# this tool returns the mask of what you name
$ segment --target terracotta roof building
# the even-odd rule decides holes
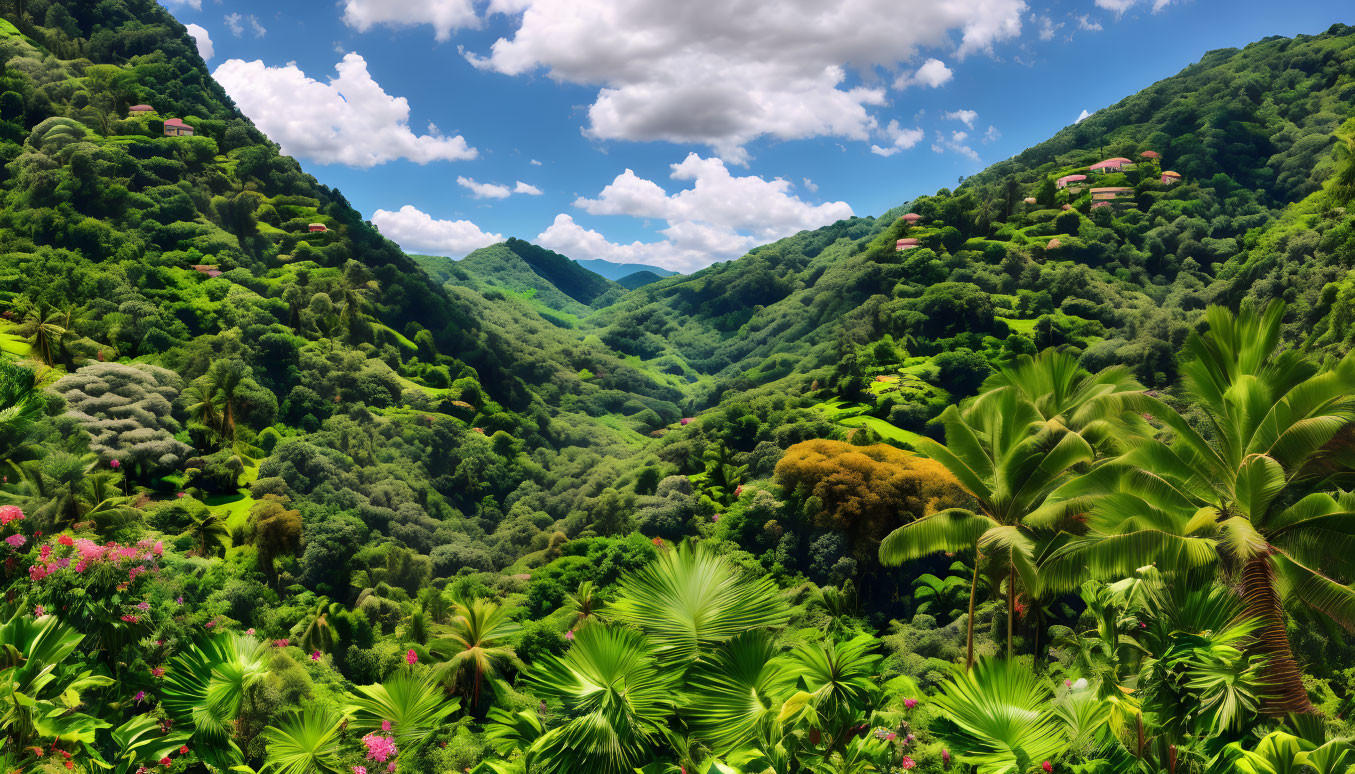
[[[1058,189],[1063,189],[1069,186],[1069,184],[1081,182],[1087,180],[1087,176],[1082,174],[1072,174],[1060,178],[1056,180],[1056,185]]]
[[[164,136],[192,136],[194,132],[193,127],[188,125],[178,118],[172,118],[164,121]]]
[[[1181,174],[1171,171],[1163,171],[1161,178],[1161,183],[1165,185],[1171,185],[1181,181]]]

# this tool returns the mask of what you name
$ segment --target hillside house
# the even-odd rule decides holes
[[[1181,181],[1181,175],[1173,171],[1163,171],[1161,178],[1161,183],[1164,185],[1172,185]]]
[[[911,225],[914,225],[921,220],[921,216],[915,213],[909,213],[902,215],[900,219]]]
[[[920,241],[916,238],[904,238],[896,240],[896,251],[900,252],[920,247]]]
[[[1127,197],[1133,193],[1133,189],[1129,187],[1101,187],[1089,189],[1093,200],[1114,200],[1123,197]]]
[[[1114,157],[1094,164],[1089,168],[1092,173],[1103,173],[1119,172],[1126,168],[1126,164],[1132,169],[1132,160],[1121,157]]]
[[[1140,157],[1151,160],[1155,160],[1160,159],[1160,155],[1157,151],[1147,150],[1140,153]]]
[[[318,233],[327,232],[327,225],[320,223],[312,223],[308,225],[308,231],[312,233]]]
[[[140,104],[129,107],[129,117],[134,117],[147,115],[156,112],[152,106],[144,104]]]
[[[164,136],[191,136],[195,133],[192,126],[188,125],[178,118],[172,118],[164,121]]]
[[[1069,187],[1070,184],[1078,184],[1087,180],[1087,176],[1082,174],[1072,174],[1060,178],[1056,180],[1056,187],[1061,190]],[[1075,185],[1074,188],[1080,188],[1080,185]]]

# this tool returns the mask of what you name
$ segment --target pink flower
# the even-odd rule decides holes
[[[279,639],[274,641],[274,646],[280,648],[284,648],[288,647],[290,643],[289,639],[283,638],[285,639]]]
[[[157,678],[162,678],[166,670],[162,667],[155,667],[151,669],[152,675]]]
[[[137,606],[139,610],[143,611],[149,611],[150,607],[149,603],[143,600]]]
[[[29,573],[31,581],[40,581],[51,573],[45,566],[38,564],[29,566]]]
[[[393,738],[370,733],[361,738],[362,743],[367,747],[367,758],[384,764],[389,758],[393,758],[398,752]]]
[[[352,767],[353,774],[367,774],[367,769],[363,766],[360,765]]]
[[[319,650],[314,650],[310,657],[312,661],[317,661],[321,660],[322,655]]]
[[[381,726],[381,730],[384,732],[390,732],[392,728],[392,722],[388,720],[383,720]]]
[[[121,621],[134,624],[139,622],[139,618],[135,615],[126,614],[121,616]]]
[[[255,629],[251,627],[245,631],[247,635],[252,636],[255,634]],[[182,604],[182,597],[179,597],[178,600],[179,604]]]
[[[575,639],[574,633],[572,630],[566,632],[564,636],[566,640],[571,641]]]
[[[216,623],[214,620],[208,620],[205,625],[206,628],[211,629],[215,627]]]
[[[713,514],[711,518],[713,523],[718,523],[718,522],[720,518],[720,514],[716,513],[718,514]]]
[[[1071,679],[1065,679],[1065,686],[1071,688],[1073,683],[1072,683]]]
[[[910,710],[916,707],[918,703],[916,699],[909,698],[904,700],[904,704],[906,708]]]
[[[415,664],[418,660],[417,655],[413,649],[409,649],[406,654],[406,659],[407,663],[411,665]]]
[[[141,703],[145,698],[145,691],[138,691],[133,698],[136,703]]]
[[[12,548],[17,549],[25,545],[28,539],[22,534],[15,534],[6,538],[5,542],[9,544]]]
[[[182,498],[186,496],[185,492],[179,491],[176,496],[179,498]]]
[[[176,598],[176,604],[181,605],[184,603],[183,597],[181,596],[180,596]]]
[[[396,772],[396,763],[393,761],[388,764],[387,771],[390,772]]]
[[[73,546],[74,542],[72,538],[69,535],[63,534],[58,538],[58,542],[60,545],[68,547]]]
[[[942,761],[944,765],[948,766],[951,759],[951,754],[947,748],[943,748],[941,755]]]
[[[36,605],[34,611],[36,617],[42,617],[46,612],[44,606],[40,605]]]
[[[908,756],[904,755],[900,763],[900,767],[905,770],[910,770],[916,767],[916,762]]]
[[[1050,761],[1046,760],[1041,763],[1041,769],[1048,774],[1053,772],[1053,766]]]
[[[23,512],[19,507],[12,505],[7,505],[0,508],[0,525],[6,525],[14,521],[23,520],[25,517]]]
[[[114,459],[109,462],[111,468],[116,469],[120,468],[121,463],[118,459]]]
[[[74,568],[77,573],[83,573],[88,566],[85,560],[81,560],[76,563]]]

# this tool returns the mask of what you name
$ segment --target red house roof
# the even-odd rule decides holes
[[[912,223],[916,222],[921,219],[921,216],[915,213],[908,213],[901,216],[901,219]]]
[[[152,106],[144,104],[137,104],[128,109],[132,112],[136,112],[153,111],[154,109]]]
[[[1157,151],[1148,150],[1144,151],[1140,154],[1141,157],[1151,159],[1155,159],[1160,158],[1160,154]]]
[[[1095,170],[1121,166],[1126,163],[1132,163],[1129,159],[1121,157],[1117,157],[1113,158],[1107,159],[1092,165],[1089,169]]]
[[[1055,182],[1061,186],[1071,182],[1085,181],[1088,176],[1081,174],[1072,174],[1060,178]]]
[[[1162,173],[1163,177],[1167,177],[1180,178],[1181,176],[1180,174],[1169,170]]]

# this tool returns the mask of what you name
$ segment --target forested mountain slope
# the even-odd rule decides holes
[[[1230,771],[1258,759],[1277,772],[1353,754],[1350,626],[1355,626],[1348,455],[1355,338],[1355,28],[1222,51],[969,180],[886,213],[803,232],[699,272],[627,287],[519,239],[455,261],[403,253],[257,131],[211,79],[182,27],[152,0],[0,2],[0,549],[6,590],[0,603],[0,767],[7,771],[389,771],[826,774],[848,771]]]

